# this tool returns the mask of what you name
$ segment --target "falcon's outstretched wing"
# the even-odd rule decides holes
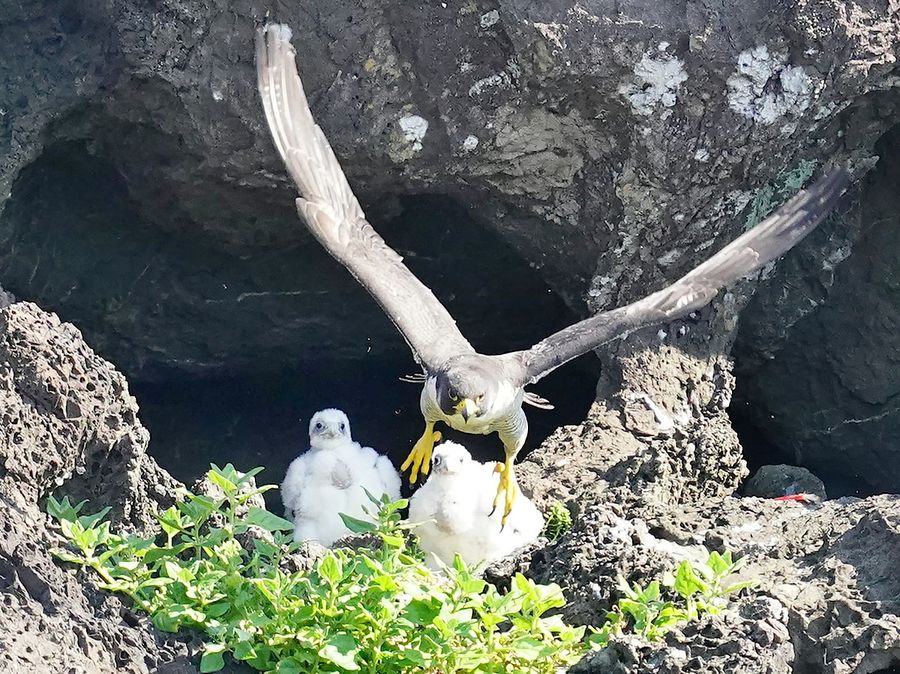
[[[640,328],[670,320],[706,305],[721,288],[755,271],[786,252],[817,226],[833,207],[848,182],[847,171],[839,167],[796,195],[772,215],[751,230],[742,235],[711,258],[668,287],[631,304],[585,319],[550,336],[527,350],[508,354],[506,358],[514,378],[522,385],[535,382],[566,362],[593,349]]]
[[[311,231],[333,257],[340,261],[382,307],[409,344],[417,360],[427,369],[435,369],[451,356],[475,351],[458,329],[453,318],[427,287],[406,268],[400,256],[388,246],[368,222],[324,134],[312,117],[297,69],[290,28],[281,24],[269,24],[258,31],[256,50],[258,86],[273,140],[302,196],[297,199],[297,207]]]

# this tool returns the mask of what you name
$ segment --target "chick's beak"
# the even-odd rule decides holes
[[[469,417],[474,416],[479,412],[479,407],[475,402],[467,398],[463,398],[455,407],[456,411],[462,416],[465,421],[467,421]]]

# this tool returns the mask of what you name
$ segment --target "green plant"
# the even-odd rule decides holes
[[[727,551],[722,554],[715,551],[708,553],[707,558],[703,564],[694,565],[685,560],[680,563],[673,577],[665,579],[666,584],[672,588],[685,603],[687,619],[693,619],[704,613],[719,614],[727,605],[730,595],[757,584],[754,579],[727,582],[744,564],[745,559],[733,560],[731,551]]]
[[[596,648],[605,646],[612,635],[620,633],[630,626],[638,634],[652,641],[660,639],[668,632],[678,626],[707,614],[712,615],[720,613],[727,605],[731,595],[756,584],[756,580],[742,580],[728,582],[743,565],[744,559],[733,560],[730,550],[722,554],[709,551],[703,563],[696,564],[684,559],[678,566],[674,574],[668,574],[661,580],[653,580],[645,588],[636,582],[630,586],[622,576],[618,578],[618,588],[624,596],[618,600],[616,607],[607,614],[607,620],[603,626],[589,635],[588,642]],[[663,596],[664,588],[668,589],[668,598]]]
[[[618,586],[625,596],[618,600],[617,607],[620,614],[631,618],[633,628],[636,633],[652,641],[659,639],[678,625],[687,621],[688,617],[685,610],[675,605],[672,601],[661,599],[660,581],[654,579],[645,589],[635,582],[631,587],[621,576],[618,580]]]
[[[557,500],[551,504],[547,514],[547,518],[543,533],[551,542],[555,542],[572,527],[572,516],[566,505]]]
[[[208,478],[223,490],[220,499],[184,492],[178,504],[159,514],[160,531],[154,539],[112,533],[104,518],[108,509],[92,515],[81,515],[84,504],[49,498],[47,507],[70,545],[55,552],[59,559],[91,568],[100,578],[102,587],[127,594],[164,631],[194,628],[204,631],[209,639],[200,663],[203,673],[222,669],[226,652],[262,671],[284,674],[304,672],[494,672],[551,673],[578,660],[585,652],[584,629],[567,626],[558,615],[548,617],[544,614],[565,604],[558,585],[538,585],[518,574],[506,594],[471,574],[458,557],[443,581],[429,572],[418,549],[408,544],[399,512],[407,503],[371,500],[379,507],[373,523],[343,516],[350,529],[370,534],[373,544],[360,550],[329,550],[309,572],[286,571],[283,558],[298,547],[290,538],[291,523],[259,508],[246,508],[248,498],[273,487],[240,491],[260,469],[242,475],[230,465],[212,468]],[[245,536],[253,526],[271,533],[267,536]]]

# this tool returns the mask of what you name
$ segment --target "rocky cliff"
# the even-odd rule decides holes
[[[68,494],[73,500],[90,499],[92,504],[110,503],[120,525],[139,532],[157,507],[172,503],[177,483],[146,454],[148,434],[137,418],[137,406],[122,375],[87,347],[77,329],[25,302],[0,308],[0,528],[3,532],[0,548],[0,671],[86,674],[96,672],[165,672],[171,674],[194,671],[201,642],[190,635],[168,638],[152,629],[147,618],[136,614],[118,598],[98,589],[92,575],[57,565],[50,551],[62,541],[49,530],[43,502],[51,491]]]
[[[758,560],[753,572],[770,581],[759,599],[658,649],[624,643],[584,666],[599,671],[789,671],[878,672],[897,665],[897,501],[892,497],[830,502],[818,509],[730,497],[748,473],[745,460],[764,451],[813,468],[833,494],[900,492],[897,266],[898,8],[888,0],[769,0],[742,2],[461,0],[413,4],[380,0],[306,0],[296,3],[71,0],[55,7],[29,0],[0,7],[0,283],[20,299],[32,300],[79,326],[96,356],[74,328],[0,290],[0,517],[7,535],[0,547],[4,655],[11,671],[190,671],[195,644],[163,639],[117,602],[51,562],[40,502],[53,486],[115,506],[129,525],[140,528],[155,501],[170,498],[174,482],[146,454],[147,437],[124,378],[167,394],[192,382],[301,368],[297,386],[309,388],[312,363],[357,370],[345,388],[368,400],[386,397],[383,384],[411,365],[405,345],[375,305],[308,235],[292,209],[293,192],[267,136],[255,89],[252,44],[255,27],[268,16],[291,24],[310,101],[375,226],[451,309],[475,345],[492,352],[525,346],[579,316],[636,298],[682,273],[764,215],[829,163],[848,163],[857,182],[835,214],[776,267],[727,291],[704,311],[607,347],[586,370],[595,401],[585,419],[556,431],[522,466],[523,481],[542,502],[561,498],[578,514],[576,528],[562,542],[519,562],[541,577],[566,580],[575,599],[571,617],[589,620],[615,600],[612,588],[592,586],[620,569],[647,578],[676,546],[727,545]],[[416,427],[415,394],[391,390],[386,409],[367,423]],[[561,372],[555,403],[566,409],[565,390],[584,386],[571,368]],[[208,401],[186,395],[185,419]]]
[[[847,162],[860,177],[892,146],[885,135],[897,121],[895,75],[898,23],[893,3],[832,0],[742,3],[460,1],[414,5],[369,0],[307,1],[278,8],[276,18],[293,26],[313,107],[376,225],[457,313],[475,342],[499,350],[542,337],[549,325],[531,322],[533,288],[517,291],[515,264],[525,264],[579,315],[621,303],[680,274],[772,207],[825,163]],[[0,196],[0,278],[13,291],[77,321],[98,349],[137,380],[268,370],[325,357],[347,360],[403,355],[405,347],[368,297],[311,240],[291,209],[292,190],[269,143],[255,91],[251,48],[254,29],[271,7],[257,3],[98,3],[82,0],[52,10],[37,2],[17,3],[3,12]],[[880,460],[898,461],[896,446],[872,440],[895,436],[897,384],[889,377],[855,385],[860,371],[893,371],[896,313],[888,280],[877,307],[847,301],[876,249],[890,256],[890,221],[868,218],[873,181],[848,198],[845,209],[763,283],[735,353],[748,381],[741,402],[754,426],[775,415],[779,424],[767,434],[782,450],[822,467],[840,451],[881,452],[852,468],[873,489],[897,488],[895,480],[871,473]],[[679,380],[680,394],[629,364],[652,358],[658,343],[641,335],[605,351],[604,395],[648,395],[672,415],[688,405],[683,391],[705,384],[677,367],[663,378]],[[756,283],[726,293],[695,325],[674,325],[662,341],[704,363],[696,372],[726,372],[739,314]],[[886,319],[867,323],[863,344],[806,348],[820,334],[846,331],[876,313]],[[828,378],[842,382],[835,401],[815,393],[811,409],[802,407],[803,391],[829,388]],[[455,236],[463,219],[491,240]],[[880,186],[893,180],[890,167],[883,167]],[[450,217],[422,217],[424,213],[450,210]],[[700,336],[684,347],[684,329]],[[814,364],[794,361],[791,348]]]

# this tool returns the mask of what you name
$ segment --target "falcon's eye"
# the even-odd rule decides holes
[[[457,392],[453,389],[452,388],[449,392],[449,396],[451,400],[455,402],[456,401],[458,400],[458,396]]]
[[[483,400],[484,399],[484,395],[483,394],[476,396],[475,402],[480,404]]]

